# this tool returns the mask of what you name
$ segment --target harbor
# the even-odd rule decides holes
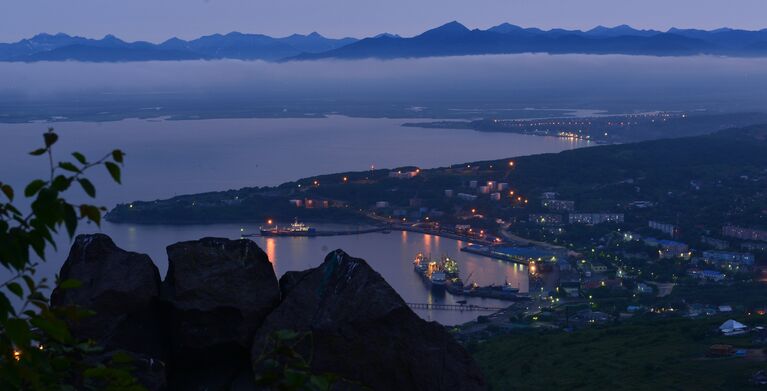
[[[413,261],[415,271],[421,278],[429,289],[438,292],[446,292],[454,296],[460,297],[464,296],[507,301],[530,301],[529,295],[519,294],[519,287],[514,287],[506,281],[501,285],[494,284],[483,286],[470,282],[473,272],[468,275],[466,283],[461,279],[458,262],[448,256],[443,256],[439,260],[430,258],[419,252]]]
[[[308,225],[297,220],[277,225],[275,221],[268,220],[260,226],[245,225],[236,227],[242,237],[250,237],[257,241],[275,263],[276,273],[306,267],[304,262],[294,262],[303,259],[312,259],[307,250],[322,256],[340,243],[353,254],[356,242],[367,248],[387,243],[386,248],[402,248],[394,253],[385,251],[375,256],[367,256],[366,260],[377,264],[382,273],[403,296],[415,312],[429,320],[437,320],[444,324],[457,324],[472,320],[481,312],[491,313],[516,303],[524,304],[530,302],[530,283],[528,265],[522,262],[512,262],[461,250],[468,246],[488,246],[506,244],[459,236],[452,238],[444,232],[434,233],[424,227],[414,227],[409,224],[381,224],[377,226],[356,226],[322,223]],[[420,272],[414,261],[420,255],[424,262]],[[280,256],[287,251],[293,254],[287,257]]]
[[[487,307],[469,304],[450,304],[428,303],[406,303],[411,308],[417,310],[433,310],[456,311],[474,311],[495,312],[500,311],[506,309],[501,307]]]
[[[318,230],[305,224],[300,222],[296,219],[293,223],[285,227],[280,227],[276,224],[273,224],[270,219],[266,227],[260,227],[258,233],[245,233],[242,228],[240,237],[278,237],[282,236],[295,237],[317,237],[338,236],[357,235],[362,234],[388,231],[389,229],[385,227],[378,227],[362,228],[335,230]]]

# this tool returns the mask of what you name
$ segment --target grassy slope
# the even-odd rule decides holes
[[[751,337],[723,337],[712,334],[713,330],[726,319],[696,320],[680,319],[636,322],[604,329],[587,329],[572,333],[556,332],[541,334],[534,333],[500,337],[469,347],[483,370],[493,390],[593,390],[598,389],[621,390],[725,390],[750,389],[749,378],[757,370],[767,368],[766,362],[743,358],[703,358],[708,347],[715,343],[725,343],[747,348],[751,343]]]

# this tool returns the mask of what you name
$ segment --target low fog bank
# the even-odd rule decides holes
[[[767,96],[767,59],[722,58],[718,57],[654,57],[611,55],[562,55],[524,54],[414,59],[342,61],[338,60],[278,63],[233,60],[210,61],[114,63],[0,63],[0,114],[8,115],[15,106],[44,101],[79,101],[119,99],[141,101],[153,96],[193,99],[228,98],[234,101],[339,101],[395,101],[418,105],[440,101],[467,104],[479,102],[495,102],[524,105],[564,105],[609,109],[611,105],[627,105],[642,109],[717,109],[764,110]]]

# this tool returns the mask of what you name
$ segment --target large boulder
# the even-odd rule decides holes
[[[75,279],[81,283],[81,287],[70,289],[55,288],[51,297],[51,306],[56,307],[75,305],[94,311],[94,315],[70,324],[71,332],[79,338],[93,339],[108,350],[121,349],[157,358],[163,358],[166,352],[165,345],[166,338],[163,332],[159,306],[159,297],[161,282],[158,270],[148,255],[125,251],[117,247],[108,235],[98,234],[77,236],[66,260],[60,271],[61,280]]]
[[[298,352],[311,359],[312,370],[340,375],[354,388],[354,383],[380,390],[469,390],[484,389],[484,381],[480,371],[466,351],[437,323],[424,321],[415,314],[389,284],[362,259],[352,258],[339,249],[330,253],[320,267],[300,272],[287,272],[280,281],[283,297],[282,302],[268,317],[256,335],[251,353],[253,360],[257,362],[276,331],[287,330],[310,334],[309,342]]]
[[[253,336],[266,317],[279,303],[280,291],[274,270],[266,255],[253,241],[244,239],[234,240],[215,238],[204,238],[199,240],[178,243],[167,247],[169,267],[163,286],[163,297],[170,306],[169,323],[173,367],[170,380],[182,389],[228,389],[241,378],[252,380],[249,357],[249,351]]]

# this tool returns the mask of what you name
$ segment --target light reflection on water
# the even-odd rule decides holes
[[[492,307],[502,307],[510,303],[497,300],[472,298],[457,298],[448,293],[436,294],[432,293],[413,269],[412,261],[418,252],[430,254],[434,257],[448,255],[458,260],[461,268],[461,276],[464,280],[471,275],[470,281],[481,285],[509,283],[526,293],[529,289],[528,269],[524,266],[466,253],[459,250],[468,243],[447,238],[411,232],[394,232],[388,234],[374,233],[353,236],[278,238],[252,238],[268,255],[278,277],[288,271],[303,270],[321,265],[328,252],[340,248],[352,256],[365,259],[407,302],[455,304],[457,300],[465,299],[471,304]],[[106,222],[101,231],[111,236],[118,246],[130,251],[147,253],[158,266],[162,275],[167,271],[166,246],[179,241],[192,240],[208,236],[235,238],[239,237],[241,225],[228,224],[176,226],[111,224]],[[434,311],[418,310],[419,315],[426,319],[449,325],[470,321],[483,312]],[[44,266],[51,273],[57,272],[66,255],[59,255]],[[245,232],[252,232],[258,227],[248,227]],[[62,244],[62,248],[67,248],[67,244]]]

